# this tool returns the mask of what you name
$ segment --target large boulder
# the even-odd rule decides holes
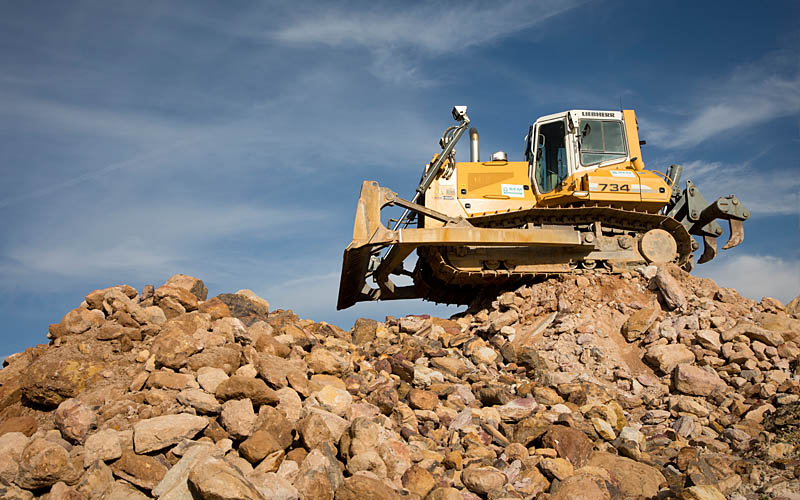
[[[232,317],[239,318],[247,327],[258,321],[266,321],[268,316],[269,305],[266,301],[249,290],[241,290],[233,294],[228,293],[220,294],[216,298],[226,305]]]
[[[76,397],[85,389],[100,379],[99,374],[107,365],[90,354],[84,354],[76,346],[67,346],[62,348],[48,350],[36,359],[22,374],[22,395],[24,399],[33,404],[48,408],[54,408],[67,399]]]
[[[679,364],[674,370],[672,376],[672,384],[674,389],[682,393],[698,396],[709,396],[714,393],[723,391],[728,388],[724,381],[712,370],[708,370],[689,364]]]
[[[652,365],[656,367],[663,373],[668,374],[679,364],[692,362],[696,359],[694,354],[685,344],[657,344],[649,347],[645,354],[645,360]]]
[[[619,490],[623,497],[630,498],[655,498],[662,485],[666,485],[666,479],[657,468],[623,457],[604,452],[596,451],[592,455],[588,462],[588,467],[597,467],[607,470],[617,480]]]
[[[17,484],[23,488],[32,490],[50,486],[58,482],[75,476],[75,464],[71,461],[67,450],[59,444],[43,438],[35,438],[28,443],[20,456],[18,476],[16,480]]]
[[[19,432],[11,432],[0,436],[0,484],[9,484],[13,482],[17,476],[19,466],[20,458],[29,441],[25,435]]]
[[[205,301],[208,294],[208,290],[204,284],[203,281],[197,278],[183,274],[177,274],[172,276],[166,281],[165,286],[173,286],[184,289],[192,293],[198,301]]]
[[[570,461],[576,469],[582,467],[588,460],[593,448],[593,443],[584,433],[576,429],[560,425],[552,425],[542,438],[543,444],[547,447],[555,449],[559,456]]]

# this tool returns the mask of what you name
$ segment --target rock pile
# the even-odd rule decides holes
[[[800,484],[800,317],[797,300],[786,306],[768,297],[757,303],[672,267],[650,268],[633,275],[588,274],[563,276],[474,303],[467,312],[450,319],[417,316],[357,321],[351,330],[299,318],[290,311],[270,311],[268,303],[248,290],[209,298],[201,280],[178,274],[161,286],[138,291],[125,285],[94,291],[48,330],[51,342],[8,357],[0,374],[0,499],[340,499],[425,499],[429,500],[658,498],[709,499],[799,498]]]

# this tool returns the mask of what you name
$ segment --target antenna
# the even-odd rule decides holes
[[[622,100],[623,102],[622,94],[620,94],[619,99],[620,105],[619,103],[620,108],[618,109],[622,110],[623,109],[622,106]]]

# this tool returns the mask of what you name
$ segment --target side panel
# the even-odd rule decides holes
[[[457,164],[456,179],[456,194],[460,205],[468,216],[472,216],[488,212],[511,211],[532,208],[536,203],[529,175],[528,162],[465,162]]]
[[[466,217],[467,215],[457,198],[456,173],[452,172],[448,177],[440,176],[432,182],[425,194],[425,201],[424,205],[428,208],[445,214],[451,217]],[[443,226],[443,222],[428,217],[424,217],[424,227],[429,228],[439,227]]]
[[[637,203],[641,201],[641,189],[638,172],[630,169],[616,167],[600,168],[586,175],[588,184],[589,200],[596,202],[629,203]]]
[[[653,205],[656,206],[656,211],[668,203],[672,193],[672,189],[668,185],[662,177],[652,171],[639,171],[641,186],[641,195],[643,204]]]

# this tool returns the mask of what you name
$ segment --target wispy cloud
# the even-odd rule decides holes
[[[317,43],[334,46],[395,47],[412,47],[434,55],[463,50],[469,47],[483,44],[533,26],[578,4],[574,1],[566,2],[551,0],[517,0],[491,5],[478,2],[439,4],[398,5],[393,8],[379,10],[375,8],[357,11],[350,9],[331,7],[321,10],[318,15],[302,19],[275,32],[274,36],[279,40],[296,43]]]
[[[0,120],[12,120],[16,123],[30,123],[39,129],[43,123],[52,131],[62,134],[86,134],[95,137],[111,137],[142,141],[142,140],[163,142],[173,140],[186,132],[192,125],[189,121],[178,121],[173,117],[135,110],[105,109],[96,105],[83,102],[77,105],[53,99],[6,93],[0,94]]]
[[[721,261],[712,262],[696,268],[693,274],[713,279],[718,285],[737,289],[741,295],[758,300],[766,296],[776,298],[786,303],[800,294],[800,259],[785,259],[768,255],[751,255],[745,254],[731,257]]]
[[[461,52],[475,46],[484,46],[536,25],[581,3],[577,1],[537,0],[514,0],[497,5],[478,2],[435,4],[424,3],[413,6],[402,4],[386,8],[374,7],[356,10],[342,6],[322,8],[310,15],[304,15],[271,33],[277,41],[299,45],[324,45],[337,48],[367,48],[373,55],[372,71],[376,76],[393,82],[424,86],[432,85],[437,75],[423,75],[418,65],[419,60]]]
[[[800,66],[797,52],[793,50],[770,55],[762,60],[745,64],[716,81],[707,82],[704,89],[686,103],[686,107],[678,110],[685,118],[676,128],[665,122],[645,119],[643,125],[653,143],[665,148],[691,148],[712,138],[726,137],[727,133],[748,126],[754,126],[767,121],[798,114],[800,110]]]

